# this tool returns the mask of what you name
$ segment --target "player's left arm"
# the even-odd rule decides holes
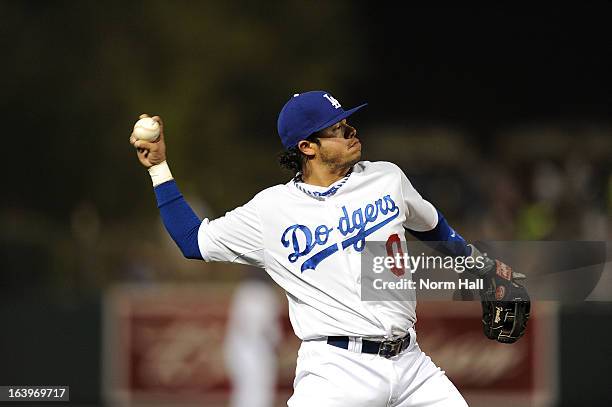
[[[436,250],[451,256],[467,256],[471,255],[472,251],[471,247],[462,236],[451,227],[441,212],[435,208],[425,200],[427,204],[431,205],[435,213],[436,220],[435,225],[432,229],[423,231],[414,230],[406,226],[407,231],[416,238],[427,243]]]
[[[530,298],[525,288],[516,281],[526,278],[522,274],[514,272],[512,268],[499,260],[491,258],[481,252],[473,245],[467,243],[463,237],[450,226],[440,211],[436,210],[432,204],[428,202],[415,190],[402,171],[402,192],[408,215],[404,226],[409,233],[430,246],[446,255],[471,257],[475,260],[474,265],[466,270],[472,275],[483,280],[483,288],[479,293],[481,299],[483,330],[488,338],[503,343],[512,343],[518,340],[525,332],[530,313]]]
[[[470,244],[456,231],[451,227],[442,213],[420,195],[412,185],[403,172],[400,169],[402,194],[407,215],[403,227],[413,236],[439,252],[450,256],[479,257],[484,258],[485,267],[481,267],[481,270],[472,270],[479,278],[496,268],[496,260],[488,257],[479,251],[474,245]],[[501,262],[497,261],[505,267],[509,267]]]
[[[423,241],[428,245],[438,251],[451,256],[469,256],[471,253],[471,248],[462,236],[451,227],[441,212],[434,207],[431,203],[424,199],[412,185],[402,170],[398,168],[401,180],[401,184],[402,198],[406,213],[406,218],[403,226],[409,233],[419,240]]]

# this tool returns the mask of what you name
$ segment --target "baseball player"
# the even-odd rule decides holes
[[[224,350],[226,365],[232,384],[229,407],[273,407],[276,394],[276,380],[278,365],[276,349],[282,334],[279,319],[281,304],[275,289],[263,270],[246,267],[247,277],[239,284],[234,293],[230,309],[224,343]]]
[[[180,193],[167,161],[162,119],[155,116],[163,131],[155,143],[130,138],[140,161],[149,170],[163,223],[185,257],[207,261],[236,262],[263,268],[286,291],[291,322],[295,333],[302,341],[298,354],[294,392],[288,403],[289,407],[332,406],[465,406],[466,402],[445,374],[418,347],[414,326],[416,319],[415,301],[362,301],[360,297],[360,255],[366,241],[399,242],[405,247],[406,229],[419,239],[436,243],[439,250],[457,256],[484,256],[450,227],[440,212],[417,192],[401,169],[392,163],[361,161],[361,144],[356,131],[346,119],[366,104],[347,110],[327,91],[312,91],[295,95],[283,106],[278,118],[278,132],[285,151],[280,158],[281,164],[295,171],[296,175],[288,183],[270,187],[258,193],[247,203],[214,220],[198,218]],[[515,282],[510,268],[499,261],[485,257],[484,266],[470,271],[483,279],[485,288],[481,291],[484,331],[489,338],[508,343],[514,342],[524,333],[529,312],[529,299],[523,288]]]

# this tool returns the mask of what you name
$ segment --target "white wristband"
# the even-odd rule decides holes
[[[155,187],[165,182],[169,181],[173,179],[173,177],[166,161],[163,161],[162,163],[152,166],[148,170],[154,187]]]

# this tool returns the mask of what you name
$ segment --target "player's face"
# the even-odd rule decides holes
[[[348,165],[352,165],[358,162],[361,157],[361,145],[360,141],[356,136],[357,132],[355,128],[349,125],[345,118],[343,120],[321,131],[316,137],[320,140],[319,153],[319,159],[325,164],[334,167],[343,167]]]

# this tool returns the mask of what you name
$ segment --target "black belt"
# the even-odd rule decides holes
[[[361,353],[376,354],[386,358],[390,358],[399,354],[409,347],[410,343],[410,335],[408,332],[405,337],[390,341],[383,341],[381,342],[362,339]],[[348,350],[349,341],[349,337],[345,336],[331,336],[327,338],[327,344]]]

